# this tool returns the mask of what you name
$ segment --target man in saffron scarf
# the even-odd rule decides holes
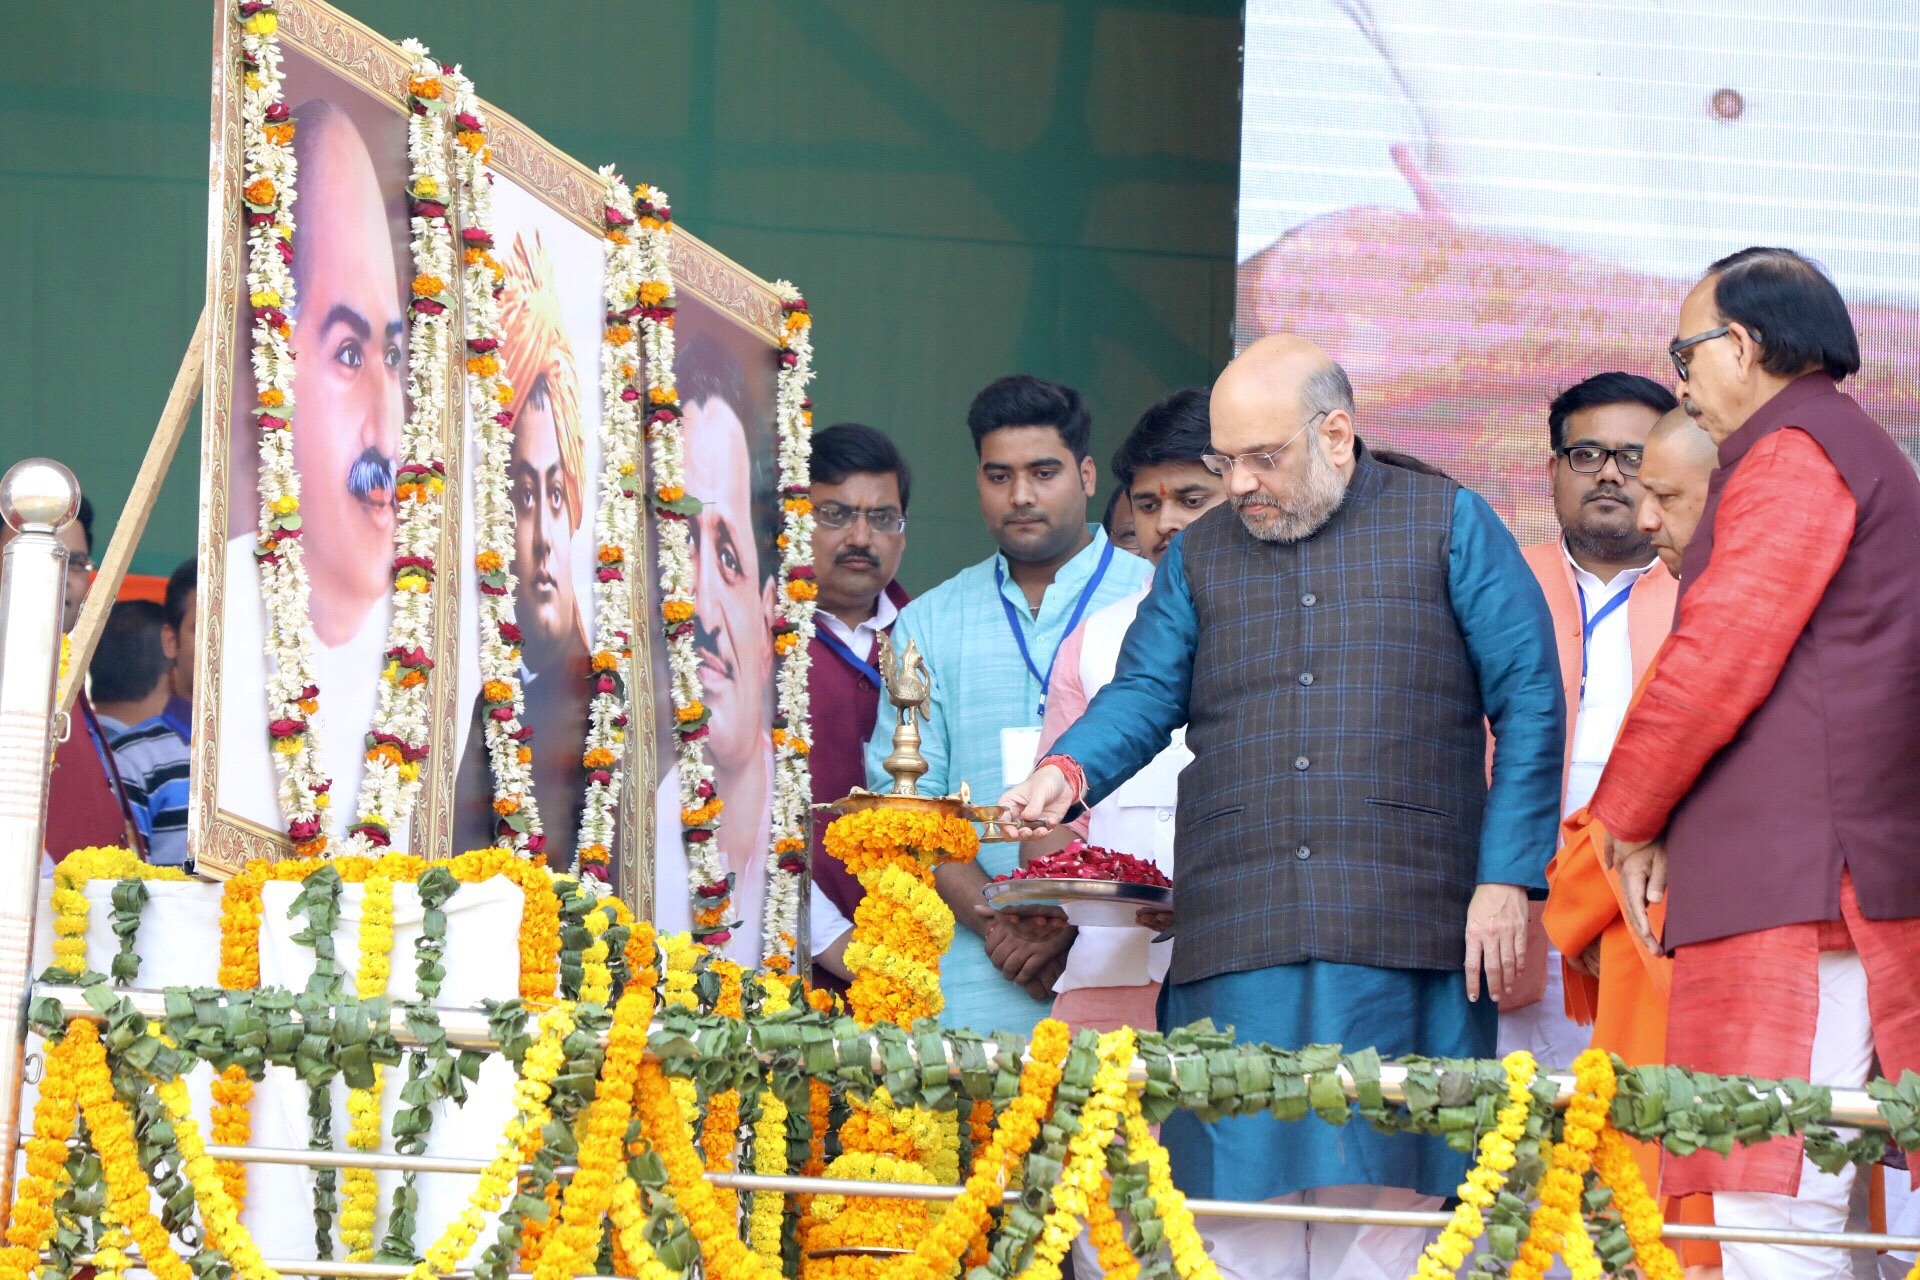
[[[1641,944],[1625,920],[1618,879],[1604,867],[1605,830],[1582,806],[1568,815],[1561,826],[1563,846],[1547,870],[1549,892],[1543,916],[1547,934],[1562,956],[1566,1013],[1575,1022],[1592,1027],[1592,1044],[1616,1054],[1630,1066],[1666,1061],[1666,1020],[1672,962]],[[1678,578],[1683,553],[1698,524],[1717,457],[1711,438],[1680,408],[1661,417],[1647,435],[1639,479],[1643,492],[1637,512],[1638,525],[1667,571]],[[1711,1200],[1703,1196],[1668,1202],[1668,1220],[1711,1222]],[[1681,1252],[1689,1267],[1718,1267],[1721,1258],[1716,1244],[1690,1241]],[[1642,1173],[1650,1190],[1660,1186],[1660,1148],[1651,1144],[1637,1144]],[[1664,922],[1664,906],[1655,906],[1658,921]]]
[[[1667,1053],[1691,1069],[1860,1087],[1877,1057],[1888,1078],[1920,1067],[1920,873],[1912,853],[1920,811],[1920,476],[1891,436],[1834,384],[1860,369],[1859,343],[1840,292],[1816,265],[1790,250],[1754,247],[1716,262],[1687,296],[1670,350],[1689,410],[1718,445],[1718,462],[1698,529],[1685,554],[1680,612],[1657,671],[1627,719],[1590,811],[1607,828],[1627,918],[1644,943],[1675,954]],[[1826,1175],[1804,1161],[1799,1141],[1777,1140],[1722,1156],[1709,1152],[1665,1163],[1669,1195],[1712,1190],[1722,1224],[1841,1231],[1847,1220],[1854,1168]],[[1728,1243],[1722,1250],[1732,1279],[1851,1276],[1845,1251]],[[1657,937],[1648,911],[1664,901],[1668,913]]]

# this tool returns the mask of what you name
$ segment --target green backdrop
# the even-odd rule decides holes
[[[918,590],[986,553],[963,414],[973,392],[995,376],[1022,370],[1078,385],[1092,403],[1104,496],[1106,458],[1140,409],[1174,387],[1209,379],[1229,355],[1239,89],[1237,0],[1113,0],[1048,3],[965,0],[347,0],[343,7],[393,39],[414,35],[470,72],[485,95],[591,166],[608,162],[671,193],[677,220],[762,276],[794,279],[817,314],[817,423],[861,419],[895,433],[917,473],[905,579]],[[134,475],[203,297],[212,3],[195,0],[0,1],[0,387],[0,461],[44,452],[69,462],[98,506],[102,547]],[[135,562],[135,572],[164,573],[194,550],[198,447],[182,450]]]

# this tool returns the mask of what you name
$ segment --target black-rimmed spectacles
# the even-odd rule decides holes
[[[1668,352],[1679,379],[1684,382],[1689,378],[1689,358],[1682,353],[1699,344],[1728,335],[1731,331],[1731,326],[1723,325],[1681,340],[1677,338],[1669,343]]]
[[[1644,454],[1643,447],[1638,445],[1610,448],[1594,445],[1577,445],[1561,448],[1559,452],[1573,471],[1583,474],[1594,474],[1603,470],[1608,460],[1612,459],[1623,477],[1637,477],[1640,471]]]
[[[838,503],[829,502],[815,505],[814,516],[821,526],[835,530],[847,528],[858,519],[863,519],[874,534],[896,534],[904,530],[906,523],[905,513],[893,507],[862,509]]]

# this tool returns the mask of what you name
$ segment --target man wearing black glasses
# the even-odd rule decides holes
[[[1628,919],[1644,943],[1674,955],[1667,1047],[1670,1061],[1698,1070],[1861,1088],[1875,1060],[1889,1080],[1920,1065],[1920,725],[1920,477],[1891,435],[1835,384],[1860,370],[1859,342],[1840,291],[1817,265],[1790,250],[1751,247],[1715,263],[1686,297],[1670,350],[1687,408],[1719,448],[1700,522],[1683,555],[1682,594],[1672,634],[1640,700],[1627,718],[1588,812],[1610,831]],[[1846,1225],[1854,1167],[1828,1174],[1803,1161],[1799,1143],[1778,1141],[1720,1156],[1666,1161],[1665,1194],[1712,1192],[1721,1225],[1837,1231]],[[1727,1243],[1722,1250],[1728,1279],[1849,1276],[1844,1251]],[[1649,929],[1648,904],[1666,902],[1663,934]]]
[[[1667,389],[1646,377],[1612,370],[1591,376],[1562,391],[1548,406],[1551,490],[1562,536],[1524,552],[1552,613],[1569,720],[1561,816],[1584,807],[1596,786],[1634,688],[1670,627],[1677,587],[1638,525],[1637,510],[1645,493],[1638,478],[1648,434],[1660,417],[1679,403]],[[1527,1049],[1542,1062],[1566,1067],[1588,1044],[1590,1033],[1566,1016],[1559,956],[1551,951],[1541,919],[1542,902],[1533,903],[1526,969],[1517,988],[1501,1000],[1500,1052]]]
[[[890,632],[909,596],[895,579],[904,552],[911,470],[892,440],[877,428],[844,422],[817,432],[812,439],[813,557],[818,593],[809,672],[814,732],[809,758],[815,803],[834,801],[867,784],[864,755],[880,706],[881,678],[877,666],[879,636]],[[840,962],[852,916],[864,892],[856,879],[824,849],[825,814],[820,814],[814,844],[811,941],[824,981],[833,986],[846,978]]]

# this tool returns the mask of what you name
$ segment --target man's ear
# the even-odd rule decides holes
[[[1757,335],[1739,322],[1728,322],[1731,337],[1736,341],[1736,358],[1739,362],[1743,375],[1759,367],[1764,355]]]
[[[1097,489],[1097,466],[1091,456],[1081,458],[1079,466],[1085,495],[1090,499],[1095,496]]]
[[[179,656],[179,633],[173,625],[162,623],[161,634],[163,652],[169,663],[177,663]]]
[[[1320,426],[1330,461],[1337,467],[1345,466],[1353,460],[1355,436],[1352,416],[1345,409],[1337,409],[1328,414]]]

